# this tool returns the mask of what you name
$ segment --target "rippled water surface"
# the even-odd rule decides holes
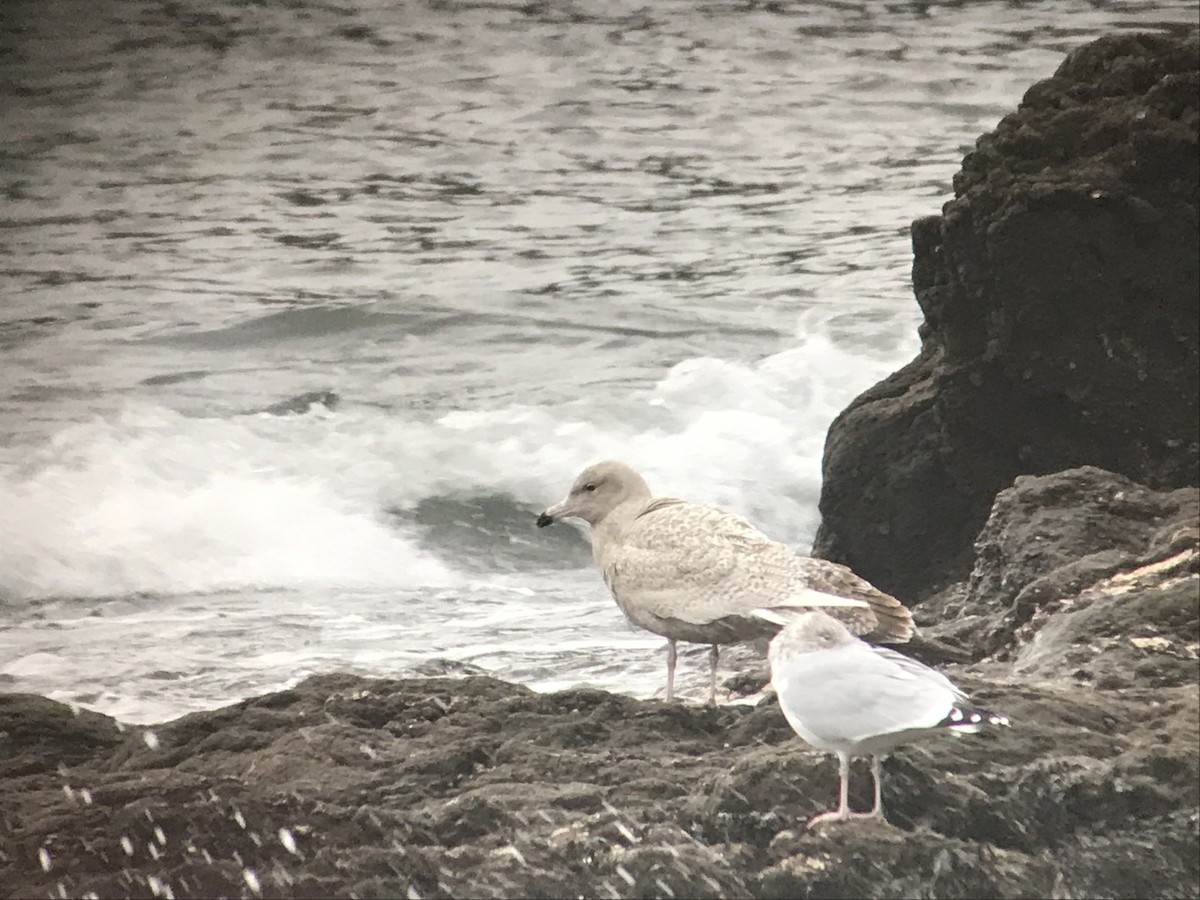
[[[628,459],[661,491],[731,507],[803,551],[815,533],[821,447],[829,421],[853,396],[914,355],[918,314],[909,285],[911,219],[939,211],[964,152],[1074,47],[1111,30],[1180,28],[1197,20],[1197,3],[555,2],[140,3],[9,0],[0,6],[0,290],[0,689],[38,691],[142,722],[219,704],[334,667],[378,674],[428,670],[432,659],[460,660],[544,688],[587,681],[645,695],[662,687],[661,640],[627,627],[589,563],[586,544],[569,526],[537,532],[532,514],[560,496],[579,467],[607,455]]]

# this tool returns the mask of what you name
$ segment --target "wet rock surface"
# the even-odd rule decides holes
[[[16,897],[398,896],[827,897],[1193,897],[1200,889],[1200,542],[1196,488],[1156,492],[1113,473],[1090,467],[1021,480],[1000,494],[977,540],[973,575],[918,608],[924,638],[959,650],[969,663],[941,666],[980,703],[1009,714],[1013,727],[974,737],[945,736],[903,748],[885,762],[884,798],[889,822],[806,827],[807,819],[836,802],[836,762],[795,738],[770,694],[757,703],[713,708],[639,700],[584,688],[545,695],[479,675],[388,680],[333,674],[311,678],[291,689],[149,728],[123,726],[103,716],[30,695],[0,694],[0,895]],[[733,693],[757,688],[752,648],[739,648],[751,667],[726,679]],[[851,789],[855,808],[870,806],[870,781],[860,761]]]
[[[836,762],[795,737],[769,693],[757,703],[708,707],[638,700],[587,688],[545,694],[475,674],[391,680],[334,674],[312,677],[293,688],[147,729],[29,695],[0,696],[0,895],[135,897],[563,897],[1195,897],[1200,882],[1200,490],[1155,491],[1112,472],[1088,467],[1023,479],[999,494],[976,541],[972,575],[917,608],[924,640],[957,649],[968,662],[940,666],[980,704],[1009,714],[1013,727],[977,736],[942,736],[900,749],[883,765],[887,824],[855,822],[809,830],[807,820],[836,803]],[[746,669],[726,679],[733,694],[758,688],[753,648],[741,648]],[[867,767],[860,760],[852,781],[851,805],[864,810],[871,802]]]
[[[997,496],[990,517],[976,540],[974,567],[970,578],[936,595],[918,607],[916,617],[925,635],[970,651],[976,659],[987,657],[1012,665],[1017,674],[1112,686],[1196,684],[1200,633],[1200,488],[1158,492],[1093,466],[1043,476],[1024,476]]]
[[[973,559],[972,545],[997,493],[1019,477],[1094,464],[1160,490],[1196,484],[1200,457],[1196,425],[1200,410],[1200,45],[1194,32],[1183,36],[1114,35],[1081,47],[1068,56],[1053,77],[1030,87],[1020,106],[968,154],[942,215],[914,222],[914,290],[925,317],[919,358],[856,399],[832,425],[826,445],[818,554],[849,565],[873,583],[909,601],[920,600],[967,576]]]
[[[0,693],[0,896],[202,897],[227,896],[992,897],[1194,897],[1200,889],[1200,490],[1155,491],[1105,470],[1086,468],[1021,479],[999,495],[976,543],[972,575],[917,608],[924,639],[960,650],[967,663],[940,666],[982,705],[1008,713],[1013,727],[984,735],[936,738],[900,749],[884,763],[884,800],[889,822],[807,827],[807,820],[836,802],[836,763],[796,738],[769,694],[756,704],[704,707],[639,700],[584,688],[545,695],[476,674],[389,680],[334,674],[310,678],[294,688],[147,729],[34,696]],[[733,693],[758,688],[752,648],[740,648],[750,667],[726,680]],[[851,788],[855,808],[870,806],[870,781],[861,761]]]
[[[774,702],[712,709],[634,700],[588,689],[542,695],[488,678],[381,680],[339,675],[312,677],[295,688],[148,729],[128,728],[117,746],[38,745],[43,771],[5,779],[0,787],[0,880],[6,896],[444,896],[1014,896],[1194,896],[1197,889],[1197,692],[1193,686],[1073,692],[956,672],[979,700],[1007,710],[1015,725],[993,737],[937,739],[899,752],[885,765],[885,801],[892,825],[856,823],[807,831],[804,820],[835,802],[836,763],[795,739]],[[6,717],[61,723],[67,711],[40,698],[7,694],[0,702]],[[27,751],[28,730],[0,742],[0,759]],[[860,809],[870,803],[866,769],[856,771],[852,800]]]

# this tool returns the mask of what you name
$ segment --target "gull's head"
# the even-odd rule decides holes
[[[789,612],[777,619],[768,618],[761,610],[756,610],[755,615],[785,626],[770,642],[769,653],[773,666],[777,658],[834,648],[856,640],[844,624],[826,613],[818,610],[803,612]]]
[[[646,503],[651,499],[651,493],[644,479],[628,465],[617,461],[605,461],[591,465],[578,475],[564,499],[541,513],[537,521],[538,527],[545,527],[561,519],[580,518],[594,527],[619,506],[632,501]]]

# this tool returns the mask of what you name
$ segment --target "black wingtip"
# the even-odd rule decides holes
[[[543,512],[538,517],[536,523],[537,527],[542,528],[546,527],[554,523],[555,520],[550,516]]]
[[[963,705],[956,705],[939,725],[948,728],[965,732],[977,731],[987,727],[1010,727],[1010,720],[1005,714]]]

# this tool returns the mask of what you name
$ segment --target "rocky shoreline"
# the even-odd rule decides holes
[[[1124,35],[1079,49],[969,156],[943,217],[915,223],[915,287],[927,320],[921,357],[855,402],[830,430],[820,549],[910,600],[926,641],[958,651],[945,670],[981,703],[1009,714],[1013,727],[992,735],[934,740],[898,751],[885,765],[884,800],[890,823],[806,830],[805,819],[834,802],[837,764],[794,736],[773,700],[711,708],[639,700],[585,688],[544,695],[487,677],[384,679],[325,674],[283,691],[145,729],[28,694],[0,694],[0,894],[9,897],[567,897],[1200,897],[1200,491],[1197,486],[1200,145],[1200,47],[1195,35],[1176,38]],[[869,804],[867,773],[857,768],[851,798],[857,808]],[[728,684],[761,682],[751,670]]]
[[[1155,493],[1093,468],[1023,481],[1000,496],[977,545],[979,563],[970,581],[941,596],[942,609],[921,607],[927,636],[977,649],[978,661],[945,669],[979,701],[1007,712],[1014,726],[994,735],[936,740],[898,752],[885,765],[885,802],[891,824],[806,830],[803,822],[835,799],[836,764],[796,739],[773,700],[714,708],[633,699],[587,688],[545,695],[486,677],[387,680],[327,674],[296,687],[145,730],[31,695],[0,695],[0,879],[7,896],[447,896],[1193,897],[1200,888],[1200,782],[1197,609],[1200,580],[1196,490]],[[867,773],[858,770],[851,801],[869,804]],[[1081,491],[1098,509],[1079,516]]]

